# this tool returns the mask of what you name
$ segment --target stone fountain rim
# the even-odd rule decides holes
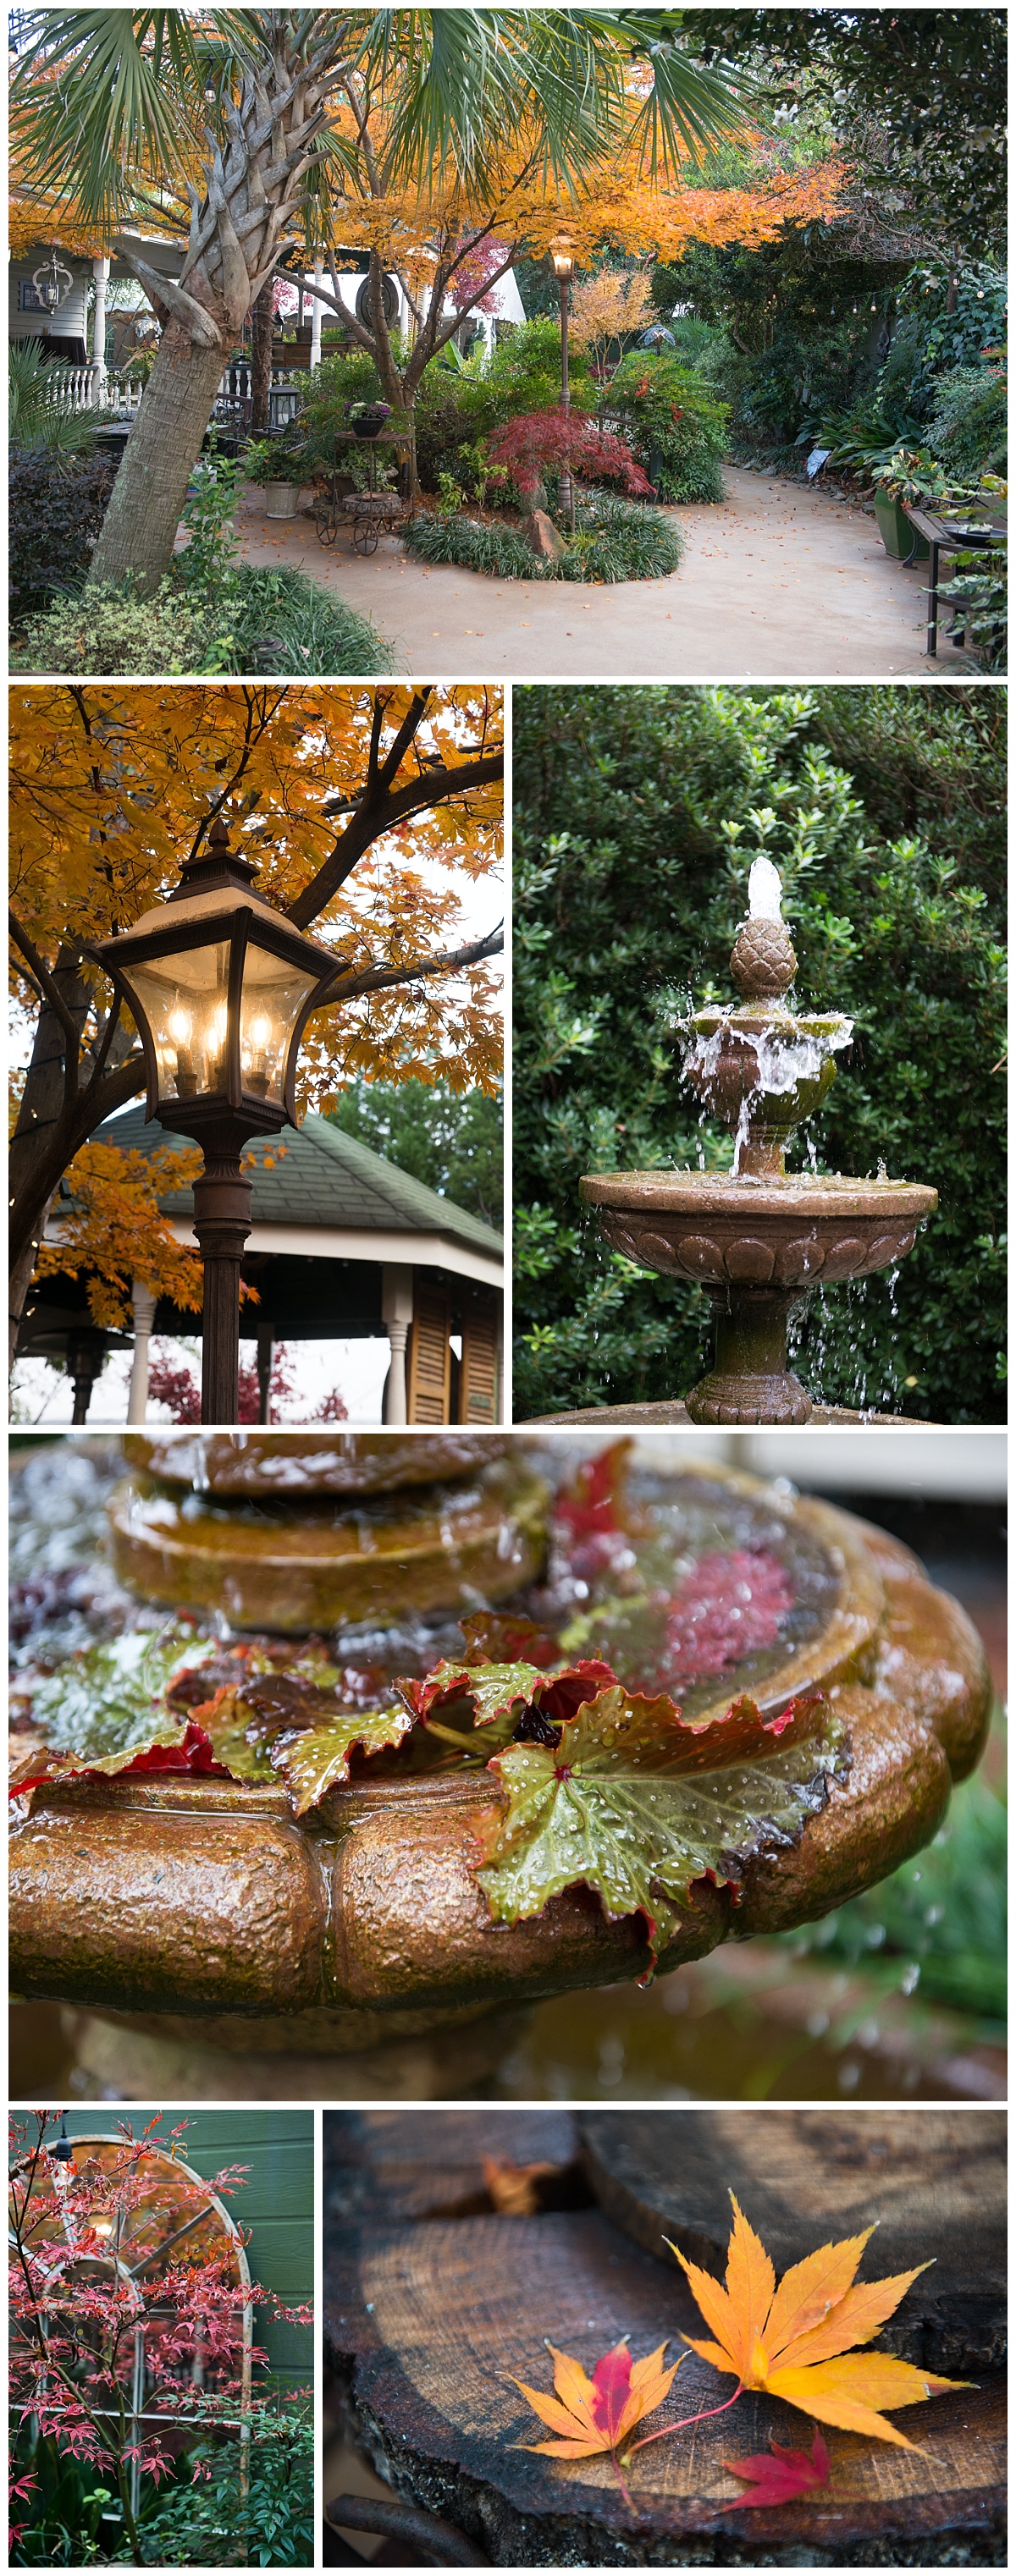
[[[805,1215],[841,1223],[845,1217],[882,1217],[895,1212],[912,1218],[935,1213],[939,1194],[927,1185],[891,1180],[858,1180],[842,1175],[814,1176],[796,1173],[766,1180],[743,1174],[651,1170],[582,1176],[578,1187],[584,1203],[629,1211],[645,1205],[657,1213],[734,1215],[742,1219],[749,1214],[780,1218],[795,1224]]]

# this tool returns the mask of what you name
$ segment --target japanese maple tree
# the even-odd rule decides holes
[[[244,2393],[245,2319],[255,2300],[275,2318],[303,2328],[314,2323],[310,2306],[288,2307],[244,2276],[229,2238],[214,2251],[215,2238],[193,2234],[205,2211],[241,2186],[247,2169],[231,2165],[204,2182],[187,2172],[187,2200],[196,2215],[180,2230],[178,2207],[161,2233],[151,2150],[182,2154],[186,2122],[157,2138],[157,2118],[137,2137],[121,2122],[118,2152],[103,2159],[59,2153],[46,2135],[61,2114],[39,2109],[11,2127],[10,2228],[10,2381],[15,2412],[62,2454],[103,2475],[117,2496],[134,2564],[146,2564],[132,2492],[132,2471],[156,2486],[171,2471],[183,2432],[236,2432],[251,2410]],[[135,2405],[135,2357],[141,2337],[146,2375],[143,2410]],[[263,2363],[268,2355],[252,2346],[251,2361]],[[208,2473],[198,2459],[194,2478]]]

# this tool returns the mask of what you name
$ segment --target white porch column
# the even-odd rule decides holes
[[[106,257],[92,259],[95,294],[93,325],[91,407],[101,408],[105,390],[106,290],[110,272],[110,259]]]
[[[146,1423],[149,1370],[149,1339],[153,1327],[156,1302],[155,1295],[134,1281],[132,1291],[132,1305],[134,1325],[134,1347],[129,1390],[127,1420],[129,1425]]]
[[[407,1421],[407,1389],[406,1366],[407,1337],[413,1314],[413,1274],[411,1265],[384,1264],[382,1268],[382,1315],[389,1338],[391,1358],[384,1410],[384,1421],[387,1426],[405,1425]]]
[[[316,294],[312,303],[312,329],[310,363],[312,371],[321,364],[321,350],[323,307],[320,299]],[[323,274],[323,266],[321,260],[316,260],[314,266],[314,278],[315,286],[320,286]]]

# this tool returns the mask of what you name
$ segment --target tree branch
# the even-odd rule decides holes
[[[60,1024],[73,1052],[74,1066],[77,1062],[79,1044],[78,1031],[52,974],[10,907],[9,912],[9,924],[11,936],[21,955],[29,966],[49,1005]]]
[[[504,768],[503,750],[449,769],[432,770],[404,786],[372,801],[368,810],[358,806],[330,855],[301,895],[288,908],[288,916],[302,930],[315,920],[348,877],[367,849],[397,822],[414,813],[422,813],[455,796],[503,779]]]
[[[436,975],[461,971],[504,950],[504,930],[502,923],[484,937],[461,948],[411,965],[381,969],[370,969],[352,978],[327,995],[317,1007],[328,1008],[371,992],[403,983],[410,984]]]

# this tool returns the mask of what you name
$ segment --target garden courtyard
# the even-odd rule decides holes
[[[749,468],[727,465],[722,503],[684,505],[669,512],[684,538],[684,560],[664,578],[600,585],[497,579],[456,566],[425,565],[407,554],[398,536],[380,536],[376,554],[363,560],[341,532],[333,552],[320,544],[307,517],[269,523],[256,490],[241,504],[236,523],[242,562],[258,567],[282,563],[299,568],[377,626],[391,644],[395,667],[404,675],[612,678],[622,669],[632,677],[779,678],[954,677],[958,654],[944,641],[934,662],[925,652],[926,568],[904,568],[886,555],[875,520],[857,504]]]
[[[245,12],[239,45],[212,16],[175,14],[171,64],[147,12],[118,12],[112,38],[90,18],[34,17],[14,61],[11,562],[13,666],[27,676],[378,675],[902,679],[1006,670],[1004,20],[991,12],[925,13],[918,59],[904,17],[804,10],[681,13],[497,12],[494,48],[469,12],[386,13],[346,14]],[[927,647],[931,596],[941,596],[937,649]]]

